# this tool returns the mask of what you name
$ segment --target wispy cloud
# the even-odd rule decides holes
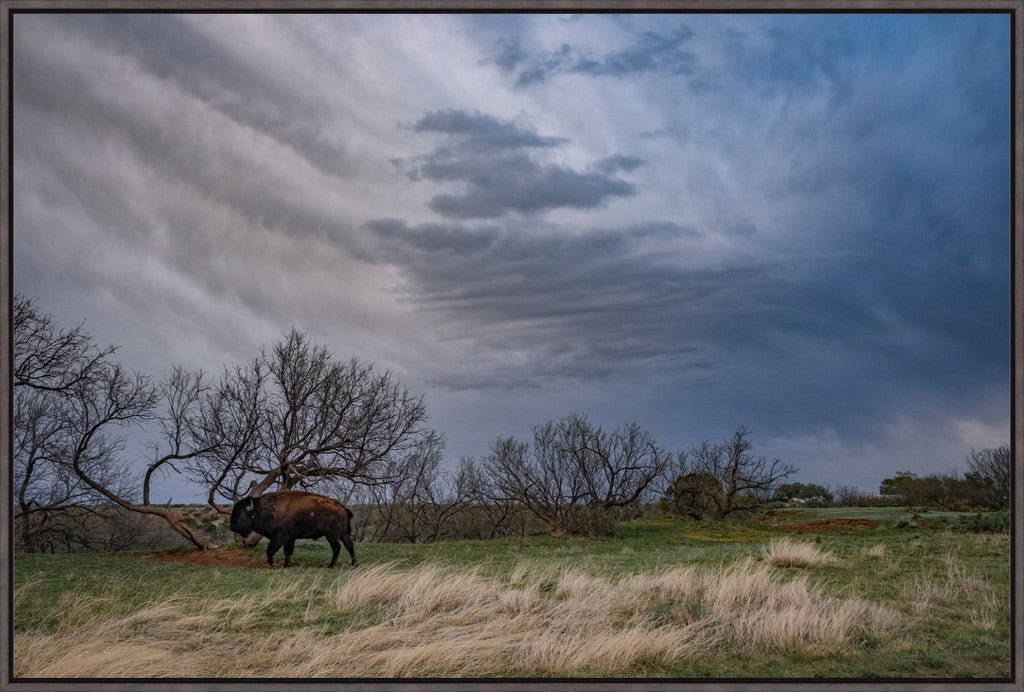
[[[563,73],[588,75],[598,77],[606,76],[622,78],[639,73],[654,73],[671,76],[693,73],[697,57],[684,48],[694,33],[687,27],[682,26],[669,33],[643,31],[628,47],[608,52],[597,52],[565,43],[555,50],[532,54],[516,42],[503,41],[493,62],[504,71],[514,75],[516,87],[524,87],[534,83],[543,82]]]

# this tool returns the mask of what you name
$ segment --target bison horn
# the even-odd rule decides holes
[[[249,497],[249,504],[248,502],[247,509],[248,511],[252,511],[254,508],[254,502],[253,498]]]

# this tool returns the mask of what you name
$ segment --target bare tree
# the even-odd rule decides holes
[[[55,543],[65,543],[62,514],[75,507],[87,507],[97,502],[97,497],[88,487],[83,485],[65,462],[67,447],[60,400],[51,392],[19,387],[14,391],[13,432],[14,466],[14,518],[18,533],[18,543],[29,552],[51,549]]]
[[[178,473],[175,462],[179,463],[210,453],[218,447],[221,441],[218,436],[210,436],[202,427],[199,415],[203,399],[210,392],[204,371],[190,372],[179,365],[175,365],[168,377],[157,386],[157,391],[164,404],[164,410],[156,417],[163,443],[151,443],[150,448],[151,461],[144,474],[142,484],[142,504],[150,504],[152,480],[155,474],[169,468]]]
[[[969,471],[966,475],[967,480],[977,486],[985,495],[987,499],[992,506],[1004,509],[1010,507],[1011,487],[1011,458],[1009,446],[1004,445],[999,447],[983,449],[978,452],[972,448],[970,452],[965,458]]]
[[[574,413],[557,420],[533,427],[533,445],[510,438],[499,439],[492,444],[490,453],[483,461],[485,469],[501,496],[524,506],[549,526],[553,533],[576,532],[589,529],[579,523],[607,520],[608,510],[633,504],[662,473],[670,455],[655,444],[648,433],[635,424],[629,424],[611,433],[589,423],[585,416]],[[583,516],[580,507],[590,507],[592,516]]]
[[[732,435],[720,444],[712,445],[706,441],[694,447],[687,453],[680,453],[678,466],[683,472],[676,481],[677,491],[675,501],[683,513],[692,515],[695,510],[701,515],[712,506],[714,518],[721,519],[759,506],[773,496],[779,483],[796,472],[796,468],[777,459],[770,460],[762,456],[755,457],[750,453],[753,447],[746,426],[740,426]],[[690,495],[692,511],[686,511],[686,499]]]
[[[112,345],[101,349],[93,343],[92,338],[84,329],[84,321],[71,329],[60,328],[52,315],[41,312],[32,299],[20,293],[15,296],[13,311],[13,378],[15,387],[26,387],[41,391],[60,393],[68,391],[77,384],[87,379],[97,370],[104,366],[116,349]]]
[[[197,530],[181,522],[175,512],[166,506],[157,506],[150,503],[148,492],[153,466],[148,469],[142,480],[128,487],[142,487],[145,495],[140,502],[134,492],[119,490],[92,470],[98,468],[108,475],[124,479],[134,478],[129,465],[117,454],[123,449],[125,438],[117,433],[126,426],[152,420],[161,394],[151,383],[148,377],[140,374],[130,374],[118,364],[110,364],[75,386],[68,400],[68,428],[72,445],[69,462],[77,477],[94,491],[116,505],[131,511],[160,517],[176,532],[197,547],[203,549],[210,547],[208,539]],[[161,465],[165,462],[159,458],[154,464]]]
[[[547,525],[553,533],[563,533],[568,525],[569,508],[584,501],[585,491],[579,475],[572,472],[567,455],[551,453],[551,425],[534,427],[534,449],[528,443],[518,441],[511,437],[498,439],[491,444],[490,453],[482,461],[500,496],[525,507]]]
[[[440,470],[441,448],[428,450],[429,459],[416,465],[419,470],[413,477],[416,482],[408,484],[412,489],[405,499],[408,517],[406,533],[413,541],[427,542],[458,537],[454,532],[455,520],[470,508],[470,500],[465,476],[457,471],[453,473]]]
[[[22,294],[15,295],[13,315],[13,396],[14,513],[22,545],[32,551],[49,533],[65,534],[60,519],[63,513],[72,508],[90,509],[101,497],[77,476],[70,463],[74,442],[70,425],[74,415],[70,400],[82,386],[98,376],[109,366],[114,347],[97,348],[81,323],[72,329],[60,329],[53,316],[40,311],[33,301]],[[95,475],[111,486],[121,483],[124,478],[86,455],[81,461]]]
[[[524,523],[517,520],[522,506],[505,493],[499,491],[494,480],[484,467],[476,463],[472,457],[462,457],[459,462],[457,473],[460,485],[471,506],[472,512],[479,515],[482,526],[475,538],[492,539],[518,532],[523,533]]]
[[[15,460],[14,477],[15,509],[16,515],[37,511],[53,510],[61,507],[73,505],[85,495],[84,489],[73,481],[73,475],[59,473],[59,463],[64,454],[65,448],[62,423],[63,415],[56,409],[63,405],[60,400],[46,392],[41,392],[25,387],[15,389],[13,417],[14,421],[14,444]]]
[[[558,422],[559,451],[570,455],[585,485],[589,503],[598,505],[605,510],[634,504],[662,473],[670,456],[667,451],[658,447],[648,432],[635,423],[629,423],[610,433],[589,423],[584,415],[573,413]]]
[[[868,494],[859,487],[847,484],[840,484],[833,486],[827,486],[834,498],[833,503],[835,506],[844,507],[865,506],[870,500]]]
[[[259,457],[258,436],[263,419],[265,370],[258,361],[253,361],[243,366],[225,367],[217,385],[206,388],[198,402],[191,407],[188,425],[190,447],[200,453],[183,455],[181,460],[185,475],[207,490],[207,503],[222,516],[230,514],[232,504],[242,496],[246,475]],[[227,502],[226,506],[218,503],[218,499]],[[165,440],[169,436],[165,427]]]
[[[452,520],[468,509],[470,502],[462,473],[446,473],[441,467],[442,447],[435,444],[423,446],[418,454],[409,457],[402,462],[404,469],[390,472],[388,481],[371,486],[370,491],[375,500],[377,520],[374,525],[372,535],[375,540],[417,542],[429,542],[454,537]]]
[[[31,546],[32,532],[44,531],[54,517],[73,508],[75,518],[96,510],[104,503],[112,503],[127,510],[161,517],[171,528],[197,546],[206,547],[209,543],[200,533],[182,524],[170,508],[151,505],[150,490],[155,472],[173,467],[174,461],[205,453],[208,449],[185,446],[200,439],[191,414],[205,391],[203,376],[176,368],[168,380],[155,386],[146,375],[129,372],[113,360],[114,347],[97,348],[81,323],[72,329],[60,329],[52,315],[42,314],[31,300],[19,294],[14,310],[15,428],[15,479],[18,510],[16,514],[23,531],[23,542]],[[128,427],[148,423],[157,417],[170,450],[157,454],[141,478],[122,456]],[[156,410],[161,399],[167,402],[167,410],[161,417]]]
[[[188,467],[194,477],[209,484],[211,498],[236,499],[241,487],[258,494],[271,487],[319,489],[339,478],[361,484],[386,483],[409,466],[402,461],[422,457],[425,449],[443,445],[443,437],[426,426],[426,409],[422,397],[415,397],[388,372],[379,372],[354,358],[346,362],[336,361],[325,347],[311,343],[305,334],[294,329],[269,350],[265,349],[244,367],[226,371],[216,401],[210,400],[207,415],[211,426],[224,434],[221,443]]]

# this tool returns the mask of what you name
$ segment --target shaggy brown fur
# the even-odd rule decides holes
[[[270,542],[266,550],[268,564],[273,566],[273,556],[280,547],[284,547],[285,567],[290,566],[295,540],[300,538],[315,539],[325,535],[333,551],[331,562],[326,567],[335,567],[342,542],[350,554],[353,567],[357,564],[351,534],[351,524],[352,512],[340,502],[329,497],[302,491],[287,490],[264,494],[260,497],[245,497],[233,507],[230,526],[231,530],[245,537],[254,531],[268,538]]]

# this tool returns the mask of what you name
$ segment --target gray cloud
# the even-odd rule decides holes
[[[419,310],[439,316],[451,340],[465,343],[480,359],[480,368],[469,362],[461,373],[448,373],[440,384],[458,382],[457,386],[515,388],[556,381],[613,377],[632,370],[708,371],[720,357],[704,338],[710,328],[731,314],[740,323],[752,315],[739,296],[748,293],[774,294],[791,282],[786,268],[763,262],[716,268],[681,267],[672,262],[655,262],[643,248],[650,239],[684,241],[700,237],[695,231],[669,222],[639,224],[628,228],[585,231],[548,226],[543,233],[524,233],[514,226],[467,226],[457,223],[411,226],[394,219],[369,222],[366,227],[379,241],[367,260],[396,265],[409,282],[402,295]],[[514,353],[530,353],[528,363],[514,367],[494,365]]]
[[[532,147],[554,147],[568,142],[563,138],[541,136],[535,132],[520,127],[514,124],[477,111],[466,111],[454,109],[447,109],[442,111],[432,111],[427,113],[414,124],[413,129],[417,132],[432,132],[460,137],[462,148],[509,148]]]
[[[644,164],[644,160],[639,158],[620,154],[616,154],[597,161],[594,165],[596,169],[608,174],[614,173],[619,171],[630,172],[638,168]]]
[[[528,58],[528,53],[522,48],[518,42],[500,41],[499,43],[501,47],[495,61],[499,68],[507,72],[511,71]]]
[[[631,45],[621,50],[595,55],[590,51],[564,43],[557,50],[530,55],[519,43],[504,41],[494,63],[506,73],[516,72],[516,86],[521,87],[544,81],[563,73],[619,77],[643,73],[654,73],[666,75],[681,75],[693,73],[696,63],[696,56],[683,48],[694,34],[688,27],[683,26],[668,34],[651,31],[642,31]]]
[[[366,226],[384,245],[401,254],[403,250],[430,253],[443,252],[462,257],[477,255],[491,246],[500,232],[497,228],[490,227],[468,231],[457,226],[448,226],[441,224],[424,224],[416,228],[410,228],[404,221],[397,219],[380,219],[367,222]]]
[[[597,173],[581,173],[559,165],[540,165],[524,156],[516,156],[477,161],[464,159],[456,162],[429,162],[417,169],[420,175],[436,180],[460,180],[470,184],[463,195],[446,194],[436,195],[431,202],[431,209],[444,216],[458,218],[496,218],[511,210],[527,214],[565,207],[583,209],[598,207],[609,198],[630,196],[637,190],[633,184]]]
[[[636,193],[634,184],[613,176],[617,171],[635,169],[641,161],[632,157],[615,156],[600,160],[592,171],[580,172],[566,166],[538,161],[526,150],[533,148],[551,148],[567,142],[562,138],[541,136],[534,132],[482,113],[448,110],[428,113],[414,125],[416,132],[440,133],[446,137],[444,143],[429,154],[406,161],[396,160],[411,179],[462,183],[465,187],[461,194],[443,193],[432,197],[430,208],[442,216],[461,219],[498,218],[511,211],[527,214],[534,214],[560,208],[588,209],[598,207],[613,197],[627,197]]]

